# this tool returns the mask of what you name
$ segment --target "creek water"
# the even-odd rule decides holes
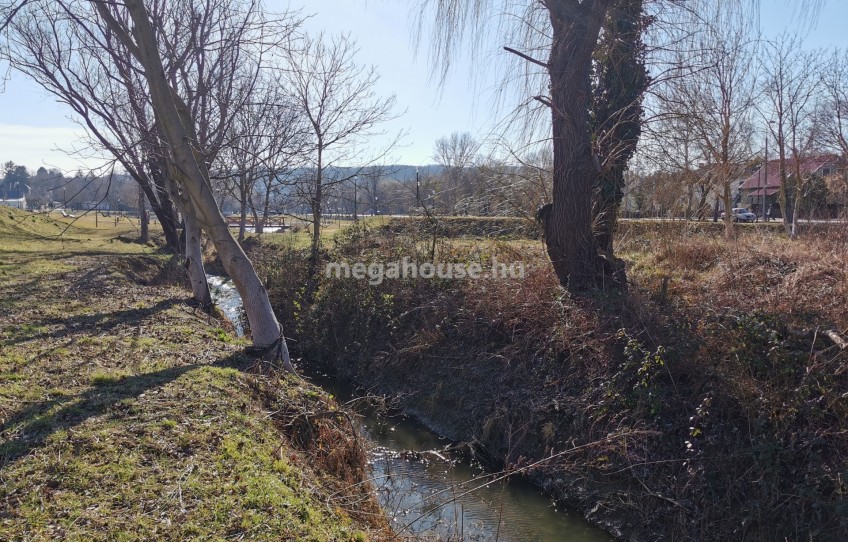
[[[245,334],[245,329],[246,317],[244,313],[242,300],[231,279],[228,277],[207,274],[207,281],[213,301],[233,324],[239,338]]]
[[[454,458],[448,450],[452,443],[407,417],[386,417],[366,408],[362,413],[361,430],[371,443],[369,461],[378,499],[400,538],[412,537],[416,540],[502,542],[610,542],[610,536],[589,524],[574,512],[558,509],[537,487],[519,476],[500,481],[473,462]],[[209,275],[208,280],[214,301],[234,324],[239,335],[244,334],[245,320],[240,297],[231,281],[223,277]],[[327,391],[343,398],[355,396],[350,389],[324,375],[314,375],[312,380]]]

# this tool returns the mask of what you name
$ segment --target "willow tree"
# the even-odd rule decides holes
[[[601,160],[601,168],[595,193],[594,208],[594,228],[598,249],[609,255],[613,255],[613,241],[617,223],[617,215],[622,200],[625,181],[624,177],[630,160],[634,154],[642,131],[643,99],[649,80],[645,64],[646,50],[642,37],[650,20],[644,13],[643,0],[618,0],[608,13],[599,43],[595,52],[595,69],[591,121],[596,152]]]
[[[641,10],[641,3],[624,0],[419,0],[421,20],[434,19],[431,55],[445,75],[452,60],[462,45],[467,45],[466,32],[473,34],[473,45],[480,49],[496,40],[510,53],[523,64],[506,74],[505,82],[524,81],[526,94],[547,108],[549,117],[549,137],[553,150],[552,201],[540,210],[539,217],[543,222],[547,251],[560,282],[571,290],[576,291],[620,285],[624,281],[623,267],[601,244],[593,229],[593,195],[604,167],[603,149],[596,147],[591,112],[593,105],[593,63],[605,23],[610,31],[614,31],[620,18],[630,10]],[[694,0],[685,3],[672,0],[655,0],[651,6],[673,6],[692,14],[718,6],[757,7],[757,0]],[[617,79],[631,76],[624,71],[610,70],[604,85],[623,89],[628,84]],[[815,0],[803,4],[802,12],[814,13],[823,0]],[[605,211],[606,220],[613,220],[614,214]],[[610,205],[616,206],[613,189]],[[522,105],[525,110],[531,101],[527,100]],[[630,140],[634,134],[622,134]]]

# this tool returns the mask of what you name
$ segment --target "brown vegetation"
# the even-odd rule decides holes
[[[441,261],[524,261],[528,272],[524,280],[388,280],[377,286],[350,279],[323,279],[313,305],[304,305],[297,287],[303,253],[257,245],[252,252],[270,283],[273,302],[297,321],[299,354],[312,363],[321,363],[346,377],[399,397],[404,409],[449,437],[473,443],[479,457],[496,466],[516,469],[549,456],[529,474],[556,497],[582,510],[593,521],[628,539],[710,540],[843,539],[848,533],[844,494],[848,439],[843,428],[848,411],[847,353],[827,335],[846,336],[846,238],[838,231],[810,233],[796,242],[768,229],[742,228],[736,241],[726,241],[710,227],[688,232],[683,224],[633,224],[638,236],[623,225],[618,246],[629,263],[629,293],[574,298],[560,288],[537,243],[442,241],[436,258]],[[341,233],[328,257],[335,261],[394,261],[406,256],[427,262],[429,240],[409,235],[384,235],[359,227]]]

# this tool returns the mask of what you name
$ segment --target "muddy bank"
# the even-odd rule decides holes
[[[358,383],[362,388],[391,397],[397,410],[452,441],[467,444],[475,457],[491,471],[513,470],[541,488],[562,506],[575,511],[616,538],[631,540],[662,540],[662,533],[642,517],[617,505],[620,497],[640,494],[621,476],[598,477],[597,473],[581,472],[587,454],[600,453],[609,446],[626,442],[622,439],[603,440],[596,446],[586,443],[584,438],[569,439],[570,430],[566,421],[580,414],[572,409],[578,405],[556,404],[557,400],[540,392],[546,384],[516,362],[503,367],[491,362],[488,367],[471,370],[449,363],[428,359],[427,363],[390,366],[378,361],[356,365],[331,363],[327,368],[336,371],[337,378]],[[527,469],[528,464],[542,460],[538,467]],[[445,353],[445,362],[458,352]],[[564,454],[559,457],[544,461],[553,454]],[[575,448],[574,453],[563,453]]]
[[[375,285],[348,278],[322,277],[313,299],[304,298],[306,255],[296,248],[253,243],[251,254],[266,278],[274,306],[290,325],[298,358],[336,371],[340,377],[396,398],[400,408],[450,438],[473,443],[481,458],[496,467],[524,470],[550,493],[625,540],[848,540],[848,516],[845,512],[848,435],[841,429],[848,418],[847,352],[816,330],[846,329],[845,241],[827,236],[805,238],[803,245],[766,232],[744,248],[711,233],[683,231],[624,235],[618,248],[629,259],[630,293],[573,298],[559,288],[540,243],[439,238],[435,253],[440,262],[524,262],[526,276],[519,280],[387,280]],[[433,247],[428,237],[387,233],[360,225],[339,233],[325,252],[325,262],[428,261]]]
[[[378,500],[397,535],[450,540],[500,540],[504,542],[608,542],[611,538],[599,529],[593,528],[572,510],[558,511],[522,471],[504,472],[490,463],[492,458],[483,454],[490,467],[488,473],[479,460],[480,455],[471,444],[457,440],[451,441],[420,422],[427,416],[418,416],[418,424],[399,404],[387,405],[382,401],[372,404],[355,390],[362,383],[350,378],[331,378],[325,373],[315,373],[316,366],[301,365],[308,379],[334,396],[365,405],[356,410],[361,416],[360,431],[371,444],[367,446],[372,478]],[[232,283],[217,276],[209,276],[213,298],[228,319],[235,323],[243,319],[242,301]]]

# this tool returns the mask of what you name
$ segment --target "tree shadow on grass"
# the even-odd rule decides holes
[[[83,331],[89,333],[94,332],[101,333],[110,331],[119,326],[132,326],[160,312],[165,311],[174,306],[184,304],[186,300],[170,298],[158,302],[149,307],[75,316],[49,318],[28,324],[28,329],[37,329],[54,326],[63,326],[56,330],[31,333],[25,331],[18,336],[0,342],[0,345],[9,346],[28,341],[37,340],[45,340],[65,338]]]
[[[221,359],[212,364],[195,364],[172,367],[158,371],[111,380],[102,380],[81,394],[42,401],[21,410],[14,414],[0,426],[0,438],[4,438],[0,443],[0,471],[12,465],[35,449],[44,445],[52,434],[81,424],[90,418],[104,414],[118,403],[126,399],[137,398],[142,394],[161,387],[175,380],[184,374],[205,367],[242,367],[246,358],[242,352],[236,352],[231,355]]]

